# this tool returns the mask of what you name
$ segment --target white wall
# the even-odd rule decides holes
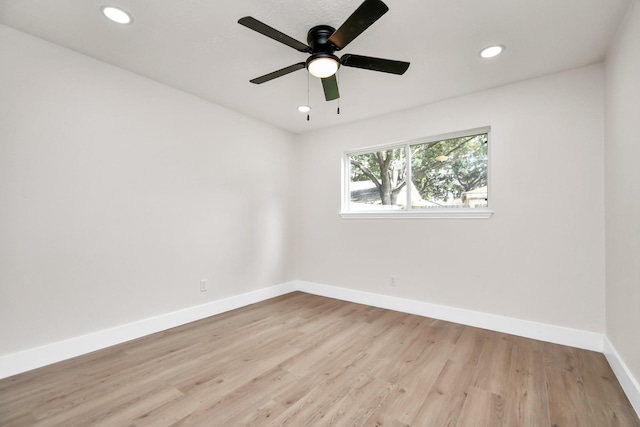
[[[0,26],[0,94],[0,356],[295,279],[378,293],[595,332],[604,332],[604,154],[603,69],[597,65],[489,90],[387,116],[298,137],[127,72]],[[339,217],[341,160],[344,150],[486,126],[492,126],[491,166],[493,219],[485,220],[344,220]],[[197,282],[208,277],[211,291],[200,294]],[[397,276],[397,288],[387,286],[391,274]],[[483,272],[469,278],[464,271]],[[295,217],[290,206],[295,193]]]
[[[640,301],[640,181],[638,174],[640,170],[640,137],[638,125],[640,118],[640,42],[640,1],[634,1],[621,28],[617,39],[606,60],[606,142],[605,146],[606,172],[606,332],[609,339],[624,361],[636,381],[640,380]]]
[[[291,237],[291,175],[294,135],[146,79],[0,25],[0,275],[0,355],[7,354],[292,280]],[[199,293],[199,279],[209,278],[210,292]]]
[[[595,332],[604,332],[604,252],[603,69],[597,65],[493,89],[371,120],[301,136],[297,148],[297,180],[296,277],[302,280],[385,294]],[[489,220],[356,220],[339,218],[341,159],[345,150],[394,142],[479,127],[492,126],[491,165],[491,205],[496,214]],[[397,287],[389,287],[390,275],[397,275]]]

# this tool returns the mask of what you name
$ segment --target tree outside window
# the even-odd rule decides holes
[[[347,154],[349,173],[349,211],[392,210],[407,210],[407,203],[413,211],[440,208],[486,208],[488,204],[488,132],[469,135],[376,149],[375,151]]]

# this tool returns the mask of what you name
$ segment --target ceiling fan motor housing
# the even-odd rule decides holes
[[[333,27],[326,25],[319,25],[312,28],[308,31],[307,42],[312,49],[312,53],[306,61],[306,68],[308,69],[310,63],[319,58],[332,58],[339,66],[340,62],[339,58],[333,54],[337,48],[328,40],[335,31]]]
[[[332,27],[327,25],[319,25],[312,28],[308,31],[307,41],[308,45],[312,48],[312,53],[325,52],[333,53],[337,48],[333,44],[329,42],[329,39],[336,30]]]

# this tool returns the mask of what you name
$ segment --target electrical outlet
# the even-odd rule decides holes
[[[396,276],[392,276],[394,275],[390,276],[390,279],[389,286],[394,287],[396,286]]]
[[[206,292],[208,289],[207,285],[207,281],[206,279],[202,279],[201,281],[200,279],[200,292]]]

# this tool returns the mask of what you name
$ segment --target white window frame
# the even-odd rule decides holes
[[[491,217],[494,213],[491,207],[491,127],[478,128],[421,138],[403,142],[368,147],[355,150],[350,150],[345,152],[342,159],[341,198],[341,207],[340,216],[345,219],[379,219],[383,218],[404,219],[426,218],[431,219],[486,219]],[[410,146],[418,144],[426,143],[473,135],[486,133],[488,138],[487,161],[487,193],[488,204],[486,208],[451,208],[411,209],[410,191],[407,191],[407,198],[404,209],[361,211],[349,211],[350,199],[351,165],[349,160],[349,156],[391,149],[404,148],[408,167],[406,180],[408,184],[412,182],[411,159],[411,151]]]

